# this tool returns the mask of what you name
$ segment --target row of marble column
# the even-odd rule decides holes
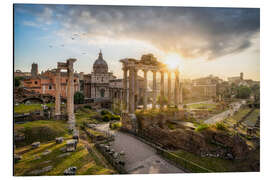
[[[138,74],[137,76],[138,69],[134,68],[123,68],[124,90],[124,99],[123,97],[124,105],[124,109],[128,111],[129,113],[133,113],[136,110],[135,97],[136,94],[138,98]],[[163,100],[165,99],[165,91],[164,78],[164,74],[167,72],[168,74],[168,95],[167,93],[168,101],[168,105],[171,105],[172,101],[171,92],[171,72],[159,71],[161,74],[160,91],[160,95],[162,103],[160,104],[160,108],[164,108],[165,104]],[[176,70],[173,72],[175,73],[174,104],[174,105],[178,106],[179,104],[179,98],[183,97],[179,95],[180,93],[179,72],[180,71]],[[148,81],[147,76],[147,72],[150,70],[143,70],[144,74],[143,98],[143,109],[147,109],[148,94],[147,93],[147,83]],[[157,88],[156,75],[157,71],[156,70],[152,70],[153,76],[153,98],[152,107],[154,110],[157,106]],[[128,88],[127,78],[128,70],[129,72],[129,86]],[[127,89],[128,91],[128,97],[127,94]]]

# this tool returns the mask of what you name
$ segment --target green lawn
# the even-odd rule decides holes
[[[78,110],[77,111],[75,114],[76,121],[76,125],[79,126],[83,124],[84,123],[96,123],[100,122],[98,121],[92,117],[98,114],[98,113],[86,108],[82,108]]]
[[[21,142],[16,143],[16,145],[21,146],[30,144],[33,142],[37,141],[44,142],[52,140],[56,137],[62,136],[65,137],[69,137],[68,130],[68,125],[66,121],[43,120],[37,120],[39,121],[34,121],[21,124],[14,124],[14,133],[22,134],[25,136],[25,140]]]
[[[257,119],[260,114],[260,109],[256,109],[245,119],[244,123],[248,125],[249,126],[253,127],[256,123]]]
[[[242,120],[242,119],[245,115],[251,111],[251,108],[242,108],[237,112],[232,116],[233,117],[228,118],[224,121],[226,124],[230,124],[231,125],[235,124],[241,120]]]
[[[202,98],[195,98],[185,99],[183,100],[183,104],[194,103],[204,101],[210,100],[210,98],[206,98],[200,97]]]
[[[111,174],[115,173],[113,170],[105,168],[97,164],[95,160],[92,156],[83,145],[79,142],[77,146],[77,150],[75,152],[71,152],[68,156],[62,156],[64,157],[58,156],[64,153],[60,149],[65,146],[65,142],[61,144],[55,144],[55,142],[48,142],[50,143],[41,144],[40,148],[34,149],[30,149],[30,146],[26,146],[15,150],[15,153],[21,154],[22,158],[23,159],[14,165],[14,172],[15,176],[35,175],[31,171],[41,169],[48,166],[52,166],[53,167],[51,171],[39,174],[37,175],[63,175],[64,170],[72,166],[76,166],[77,170],[76,175],[107,174]],[[46,155],[41,154],[46,150],[50,150],[52,152]],[[37,159],[38,156],[41,159]]]
[[[14,112],[17,113],[29,113],[29,112],[42,110],[42,108],[41,104],[20,104],[16,106],[14,106]],[[47,103],[49,104],[45,104],[49,107],[54,107],[54,103]]]
[[[212,109],[216,108],[216,104],[202,103],[198,103],[200,104],[192,104],[187,106],[187,108],[192,109],[203,109],[214,110]]]

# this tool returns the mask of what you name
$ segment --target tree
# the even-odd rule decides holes
[[[15,87],[19,87],[21,83],[20,81],[23,79],[20,77],[15,77],[14,79],[14,83]]]
[[[78,91],[74,94],[74,103],[77,104],[83,104],[84,102],[84,97],[83,93],[82,93]]]
[[[240,86],[237,90],[237,98],[245,99],[249,98],[251,93],[251,89],[248,87],[244,86]]]

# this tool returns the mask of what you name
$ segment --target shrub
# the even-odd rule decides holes
[[[209,126],[206,124],[201,124],[197,126],[195,130],[196,131],[201,131],[207,129]]]
[[[220,122],[218,123],[216,123],[216,127],[219,131],[220,130],[226,131],[227,129],[227,128],[224,123]]]
[[[82,93],[78,91],[74,94],[74,104],[83,104],[84,102],[84,97],[83,93]]]
[[[121,122],[116,122],[114,123],[110,123],[110,128],[113,129],[118,129],[122,126]]]
[[[120,116],[118,115],[112,115],[111,120],[120,120]]]
[[[99,113],[102,115],[112,114],[110,112],[106,110],[103,110]]]
[[[88,109],[92,109],[93,108],[89,105],[85,105],[84,108]]]
[[[103,116],[102,120],[105,122],[107,122],[111,120],[111,116],[108,114],[107,114]]]
[[[175,129],[174,125],[172,124],[168,124],[168,128],[172,130]]]

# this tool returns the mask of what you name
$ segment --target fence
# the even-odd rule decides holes
[[[187,170],[194,173],[205,173],[214,172],[206,168],[202,167],[197,164],[187,160],[170,152],[163,149],[157,149],[157,153],[164,157],[177,166],[177,167],[186,169]]]

